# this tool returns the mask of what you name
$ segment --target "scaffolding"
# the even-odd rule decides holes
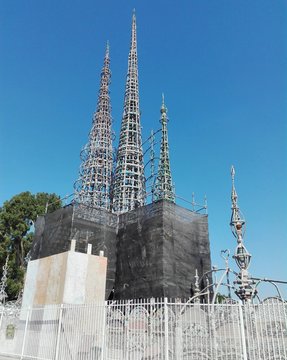
[[[124,108],[120,134],[119,145],[117,153],[116,167],[114,176],[113,191],[113,212],[118,213],[127,212],[145,204],[145,187],[142,142],[141,126],[140,121],[139,98],[138,73],[137,47],[136,28],[136,16],[133,12],[132,23],[131,43],[128,61],[128,70],[126,84],[124,103]]]
[[[92,128],[89,135],[89,141],[81,152],[81,164],[79,178],[74,185],[76,202],[108,210],[111,210],[111,188],[113,164],[113,151],[112,140],[113,136],[112,127],[111,108],[109,92],[109,87],[111,75],[110,68],[109,44],[107,44],[101,76],[100,87],[96,112],[94,114]]]

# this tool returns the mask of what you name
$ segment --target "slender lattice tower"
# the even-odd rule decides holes
[[[168,135],[167,124],[168,120],[167,113],[167,109],[164,102],[164,96],[162,96],[161,117],[160,121],[162,125],[162,134],[161,141],[160,156],[157,176],[156,178],[154,194],[155,201],[163,199],[173,202],[175,202],[175,196],[172,181],[169,154]]]
[[[102,208],[109,210],[111,209],[110,193],[111,191],[111,182],[113,166],[112,127],[111,108],[109,92],[109,87],[111,75],[110,68],[109,44],[107,44],[101,76],[100,87],[96,112],[94,113],[92,127],[89,136],[89,141],[83,149],[81,153],[81,164],[79,178],[74,186],[75,190],[75,201],[81,203],[91,206]]]
[[[145,201],[145,191],[144,170],[143,159],[142,140],[140,119],[139,100],[138,71],[137,49],[136,26],[136,16],[133,12],[132,23],[131,43],[128,61],[128,68],[125,92],[123,117],[122,120],[116,166],[114,178],[113,195],[113,211],[117,213],[121,213],[129,211],[137,207],[144,205]]]

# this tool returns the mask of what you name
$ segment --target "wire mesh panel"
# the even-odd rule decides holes
[[[287,304],[276,298],[265,299],[262,304],[256,305],[248,305],[243,308],[244,319],[244,323],[246,330],[246,339],[248,359],[254,360],[259,358],[261,359],[268,360],[287,359]]]
[[[106,332],[107,340],[105,344],[105,359],[197,359],[243,359],[243,343],[240,322],[239,305],[208,305],[174,302],[168,302],[167,299],[161,300],[154,300],[149,301],[114,303],[109,306]]]
[[[244,335],[242,332],[241,324],[242,318],[240,313],[241,309],[239,304],[218,304],[211,307],[210,316],[210,327],[211,327],[214,340],[213,341],[213,347],[212,352],[214,357],[220,360],[244,359]]]
[[[24,336],[25,322],[20,320],[20,309],[16,307],[7,305],[6,307],[2,306],[0,309],[0,353],[5,354],[17,354],[21,353],[21,350]]]
[[[140,300],[142,301],[135,301],[115,302],[108,305],[107,312],[106,342],[105,345],[105,359],[138,359],[149,358],[160,359],[164,348],[164,314],[161,310],[164,302],[160,301]]]
[[[105,305],[89,304],[91,305],[82,305],[72,306],[66,305],[62,307],[61,323],[58,330],[58,338],[59,344],[57,358],[60,359],[100,359],[104,347],[105,315]]]
[[[204,359],[210,354],[211,348],[209,345],[209,332],[208,313],[198,305],[187,304],[187,305],[181,304],[177,306],[177,318],[176,327],[175,340],[177,344],[177,354],[183,359]]]
[[[25,335],[22,347],[23,349],[22,353],[26,356],[45,359],[54,359],[55,355],[56,347],[57,335],[57,331],[59,319],[60,308],[57,306],[45,306],[47,307],[42,307],[30,309],[23,311],[23,316],[26,312]]]

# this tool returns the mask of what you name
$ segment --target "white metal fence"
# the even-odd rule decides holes
[[[102,304],[47,306],[42,308],[22,309],[16,316],[11,310],[3,308],[0,312],[0,354],[17,356],[24,359],[43,359],[50,360],[77,359],[81,360],[110,359],[129,360],[150,359],[165,360],[169,359],[216,360],[272,360],[287,359],[287,304],[276,299],[270,299],[260,304],[241,305],[237,303],[229,304],[193,304],[175,301],[148,299],[150,300],[115,302]]]

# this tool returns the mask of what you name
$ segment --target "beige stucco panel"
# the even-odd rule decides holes
[[[89,260],[88,265],[86,285],[86,303],[97,302],[103,302],[105,299],[106,277],[107,265],[107,258],[99,256],[88,255]]]
[[[82,253],[74,252],[68,252],[67,267],[66,274],[66,278],[64,291],[63,298],[63,303],[76,304],[81,304],[85,303],[85,297],[86,283],[88,263],[88,255]]]
[[[28,263],[27,272],[25,278],[25,283],[23,296],[22,307],[26,308],[32,306],[34,303],[34,298],[36,291],[38,269],[40,260],[33,260]]]
[[[36,291],[34,299],[34,305],[54,304],[58,304],[62,303],[63,299],[63,290],[65,283],[66,271],[67,253],[63,253],[40,259],[39,262],[36,287]]]

